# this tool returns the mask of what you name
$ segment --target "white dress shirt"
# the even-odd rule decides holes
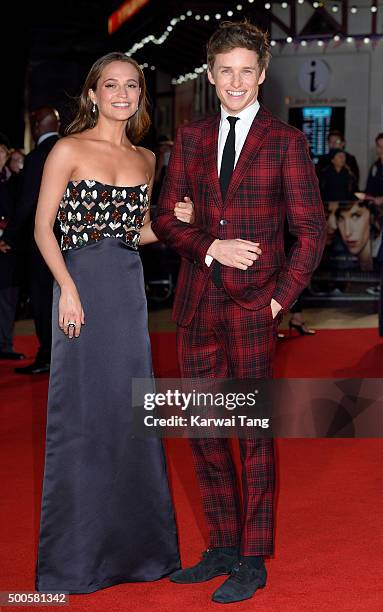
[[[235,159],[234,168],[236,165],[239,157],[253,121],[259,110],[260,105],[257,99],[255,102],[236,115],[235,116],[239,119],[235,125]],[[218,138],[218,148],[217,161],[218,175],[220,174],[220,170],[223,152],[226,140],[230,129],[230,125],[226,118],[231,115],[221,106],[221,117]]]
[[[257,99],[256,101],[235,116],[239,119],[235,124],[235,159],[234,168],[236,165],[238,160],[252,123],[259,110],[260,105]],[[223,151],[229,131],[230,125],[226,118],[231,115],[221,106],[221,115],[218,138],[217,168],[219,177]],[[213,260],[212,256],[206,255],[205,260],[205,264],[210,267]]]

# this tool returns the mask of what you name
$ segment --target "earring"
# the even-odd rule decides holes
[[[94,102],[93,104],[92,111],[94,115],[96,112],[96,105]]]

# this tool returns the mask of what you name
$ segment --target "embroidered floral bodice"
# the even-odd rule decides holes
[[[138,248],[140,237],[140,230],[143,224],[145,215],[149,207],[148,188],[147,184],[130,187],[119,187],[101,183],[94,180],[69,181],[59,207],[57,216],[62,231],[61,246],[62,251],[82,247],[88,244],[94,243],[106,238],[118,238],[134,249]]]

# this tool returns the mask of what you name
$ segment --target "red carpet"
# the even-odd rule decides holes
[[[269,586],[249,601],[230,606],[230,610],[263,610],[270,612],[342,611],[382,611],[383,530],[382,520],[383,485],[382,481],[383,445],[380,440],[298,440],[277,441],[278,475],[276,556],[268,562]],[[26,377],[13,375],[13,364],[0,361],[0,420],[1,424],[0,473],[2,488],[0,503],[1,540],[0,591],[33,591],[35,551],[38,527],[43,455],[47,377]],[[314,337],[286,339],[278,344],[275,375],[290,377],[378,377],[383,376],[383,345],[375,330],[322,330]],[[223,580],[218,578],[203,585],[188,586],[171,584],[165,579],[155,583],[121,585],[91,595],[70,597],[70,610],[94,610],[98,612],[154,612],[218,610],[220,605],[210,603],[210,594]],[[188,445],[184,440],[171,440],[168,444],[170,474],[178,521],[182,559],[185,565],[195,562],[205,546],[206,531]],[[157,373],[163,376],[177,376],[174,334],[152,334],[154,362]],[[33,337],[18,338],[16,348],[33,355],[36,345]],[[47,611],[57,608],[43,606]],[[21,610],[36,609],[16,607]]]

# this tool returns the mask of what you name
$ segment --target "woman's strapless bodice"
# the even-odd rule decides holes
[[[140,236],[140,230],[143,224],[145,215],[149,208],[148,185],[144,184],[131,187],[120,187],[101,183],[95,180],[84,179],[79,181],[70,181],[60,203],[57,216],[61,229],[61,251],[83,247],[106,238],[119,238],[132,248],[137,249],[139,244]]]

